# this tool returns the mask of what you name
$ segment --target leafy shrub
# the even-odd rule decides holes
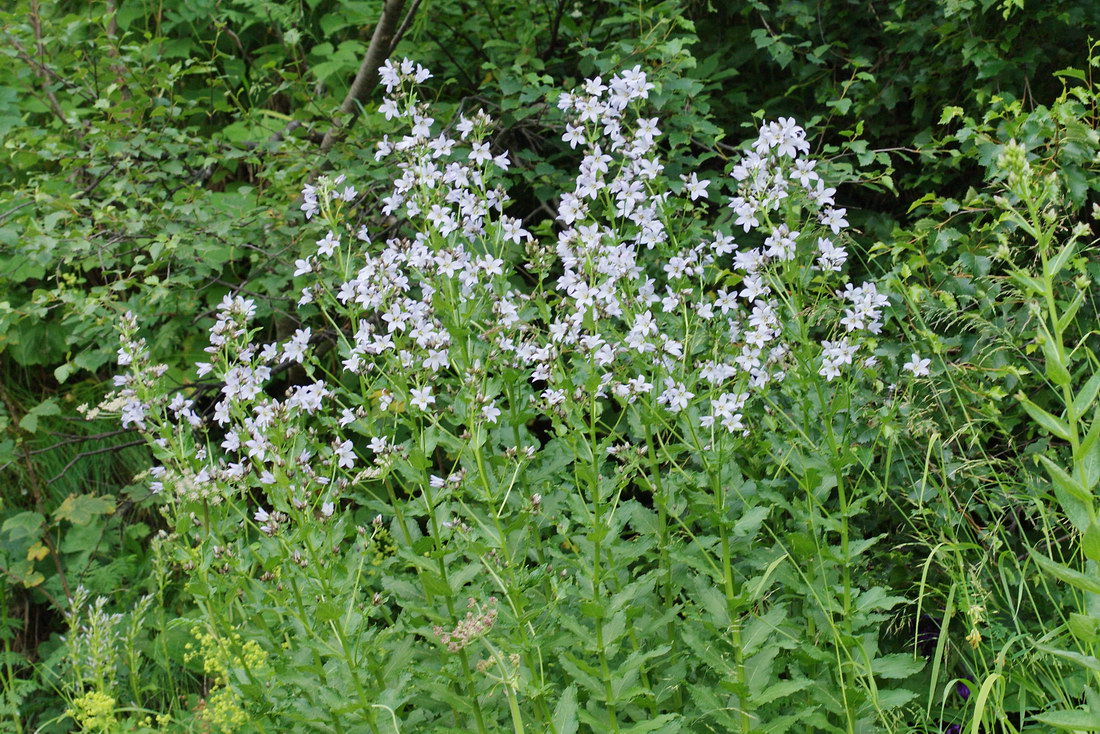
[[[804,132],[789,119],[763,125],[753,146],[732,164],[731,214],[707,227],[711,183],[692,174],[669,180],[657,148],[658,122],[641,111],[654,86],[637,66],[558,97],[568,143],[585,151],[573,192],[561,195],[554,238],[540,241],[507,213],[506,191],[495,179],[511,160],[490,148],[491,119],[481,111],[438,129],[414,87],[431,75],[405,61],[383,69],[383,113],[408,125],[408,134],[379,141],[377,156],[401,172],[381,207],[409,222],[378,245],[352,215],[360,193],[341,176],[305,187],[301,207],[317,240],[294,264],[304,325],[287,341],[266,341],[249,298],[224,298],[194,388],[173,388],[166,365],[155,365],[132,315],[124,324],[117,391],[101,406],[148,435],[158,460],[149,485],[175,531],[169,543],[212,635],[258,646],[271,673],[262,680],[242,654],[219,665],[219,682],[257,720],[383,730],[386,710],[404,726],[514,727],[630,729],[657,724],[782,731],[807,720],[826,730],[888,722],[913,693],[885,686],[922,668],[911,654],[880,652],[877,628],[901,599],[852,579],[876,537],[863,538],[850,526],[873,501],[858,473],[880,461],[885,444],[866,423],[891,412],[890,402],[873,398],[871,381],[884,367],[874,355],[888,302],[872,282],[837,290],[847,251],[835,240],[847,223],[808,153]],[[913,354],[905,369],[926,375],[928,362]],[[835,701],[809,693],[815,685],[841,694]],[[800,644],[804,624],[817,632]]]

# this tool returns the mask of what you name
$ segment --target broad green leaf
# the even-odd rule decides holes
[[[884,678],[899,679],[908,677],[923,669],[925,661],[907,653],[898,653],[880,656],[872,661],[872,670],[875,675]]]
[[[1097,629],[1100,624],[1100,619],[1071,611],[1067,625],[1074,636],[1083,643],[1090,644],[1095,642],[1098,638]]]
[[[1065,422],[1049,413],[1033,403],[1022,393],[1017,393],[1016,397],[1030,416],[1044,428],[1057,437],[1067,441],[1070,440],[1070,430]]]
[[[668,732],[678,731],[682,728],[678,726],[670,727],[663,726],[680,718],[674,714],[663,714],[655,718],[641,722],[627,728],[620,729],[623,734],[644,734],[657,731]]]
[[[44,523],[44,517],[37,512],[25,511],[8,518],[3,524],[0,531],[9,534],[10,540],[18,540],[28,537],[36,537]]]
[[[78,495],[70,494],[55,511],[54,516],[56,520],[68,520],[78,525],[85,525],[98,516],[112,514],[115,510],[115,503],[112,495],[105,495],[99,496],[88,494]]]
[[[37,430],[39,417],[57,415],[61,412],[60,408],[55,400],[49,399],[33,407],[20,421],[18,426],[29,433],[35,433]]]
[[[1053,711],[1035,716],[1035,721],[1062,729],[1082,731],[1100,731],[1100,713],[1076,710],[1066,710],[1062,711]]]

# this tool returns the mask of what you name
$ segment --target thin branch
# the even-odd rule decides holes
[[[84,436],[75,436],[43,448],[25,452],[26,457],[49,452],[66,445],[104,439],[122,434],[135,432],[136,428],[126,428]]]
[[[387,56],[392,56],[403,36],[410,26],[422,0],[414,0],[413,4],[406,13],[404,18],[401,24],[395,33],[388,52]]]
[[[64,476],[72,466],[82,459],[90,456],[117,451],[136,446],[147,444],[145,438],[124,443],[92,450],[82,451],[69,461],[57,475],[47,480],[47,484],[51,484]]]
[[[550,34],[550,38],[547,47],[539,56],[545,61],[551,58],[559,39],[560,24],[566,4],[566,0],[559,0],[557,8],[551,23]]]
[[[58,99],[49,85],[48,75],[44,69],[44,63],[35,66],[35,73],[39,77],[43,91],[47,98],[50,107],[54,114],[64,123],[69,123],[60,104]],[[38,0],[31,0],[30,7],[30,20],[34,33],[38,55],[42,60],[46,58],[44,43],[42,37]],[[81,122],[82,129],[85,123]]]

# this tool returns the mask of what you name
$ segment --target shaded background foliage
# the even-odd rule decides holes
[[[56,655],[65,599],[78,583],[130,605],[144,590],[131,582],[149,574],[149,542],[160,522],[131,478],[146,464],[145,452],[110,422],[84,422],[74,409],[95,401],[112,372],[118,314],[131,309],[149,329],[152,353],[172,357],[175,375],[197,358],[214,305],[228,292],[255,298],[262,322],[280,336],[295,324],[288,267],[300,250],[295,201],[303,181],[324,170],[345,172],[365,189],[357,214],[379,228],[388,224],[368,203],[388,175],[369,162],[384,121],[370,104],[331,150],[320,147],[370,40],[381,2],[364,0],[126,2],[19,2],[1,14],[0,78],[0,354],[0,625],[10,714],[33,722],[52,706],[26,665]],[[1091,222],[1096,193],[1096,120],[1088,30],[1100,26],[1100,4],[1088,1],[979,0],[767,2],[423,0],[394,51],[430,66],[442,110],[487,108],[499,119],[494,146],[512,150],[522,185],[512,214],[542,227],[573,161],[545,99],[548,91],[610,69],[641,63],[662,80],[653,102],[682,165],[717,172],[760,115],[796,117],[848,185],[842,195],[861,237],[858,270],[895,279],[903,318],[940,358],[972,365],[898,432],[951,437],[935,445],[942,484],[921,471],[929,459],[915,454],[894,464],[893,484],[913,488],[864,519],[866,536],[899,529],[934,546],[936,528],[983,549],[976,570],[1000,552],[996,527],[1042,536],[1030,496],[1052,490],[1034,475],[1004,474],[1007,459],[1047,449],[1010,395],[1020,389],[1042,401],[1044,367],[1026,302],[1007,276],[1009,265],[1025,266],[1035,257],[995,211],[996,156],[1007,139],[1019,139],[1066,183],[1070,214]],[[901,550],[881,573],[898,589],[915,589],[911,558]],[[1074,273],[1100,278],[1095,256],[1076,263]],[[965,676],[978,666],[961,650],[954,675]],[[918,623],[911,616],[896,622],[902,641]],[[1083,324],[1097,311],[1090,297],[1081,308]],[[43,523],[19,534],[31,513]]]

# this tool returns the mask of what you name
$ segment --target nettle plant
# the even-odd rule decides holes
[[[218,703],[204,714],[219,727],[277,731],[293,725],[327,731],[576,731],[579,726],[614,731],[705,730],[776,731],[811,722],[825,730],[853,731],[865,721],[887,722],[906,695],[890,695],[874,677],[904,677],[920,665],[877,653],[877,628],[898,599],[851,583],[857,556],[871,541],[849,539],[849,522],[865,503],[846,485],[847,470],[860,459],[849,446],[868,442],[865,416],[889,414],[891,399],[873,400],[877,343],[889,300],[872,284],[845,280],[844,213],[810,157],[804,131],[789,119],[767,124],[733,166],[728,209],[695,173],[670,181],[660,157],[659,120],[643,116],[652,83],[638,66],[559,97],[567,144],[584,152],[573,191],[561,195],[551,238],[539,239],[508,212],[507,154],[492,149],[493,122],[483,111],[439,125],[416,90],[431,74],[408,60],[382,68],[383,114],[405,126],[404,134],[378,142],[375,158],[400,174],[379,205],[391,224],[382,234],[357,222],[359,193],[344,177],[323,178],[304,188],[302,209],[317,246],[296,262],[301,325],[289,340],[267,342],[248,298],[225,296],[194,384],[174,387],[152,360],[133,318],[124,320],[116,390],[102,406],[148,436],[159,463],[150,470],[150,488],[174,530],[169,543],[200,613],[194,619],[195,655],[218,649],[214,681]],[[787,525],[807,542],[788,549],[782,531]],[[918,375],[929,364],[914,355],[906,367]]]

